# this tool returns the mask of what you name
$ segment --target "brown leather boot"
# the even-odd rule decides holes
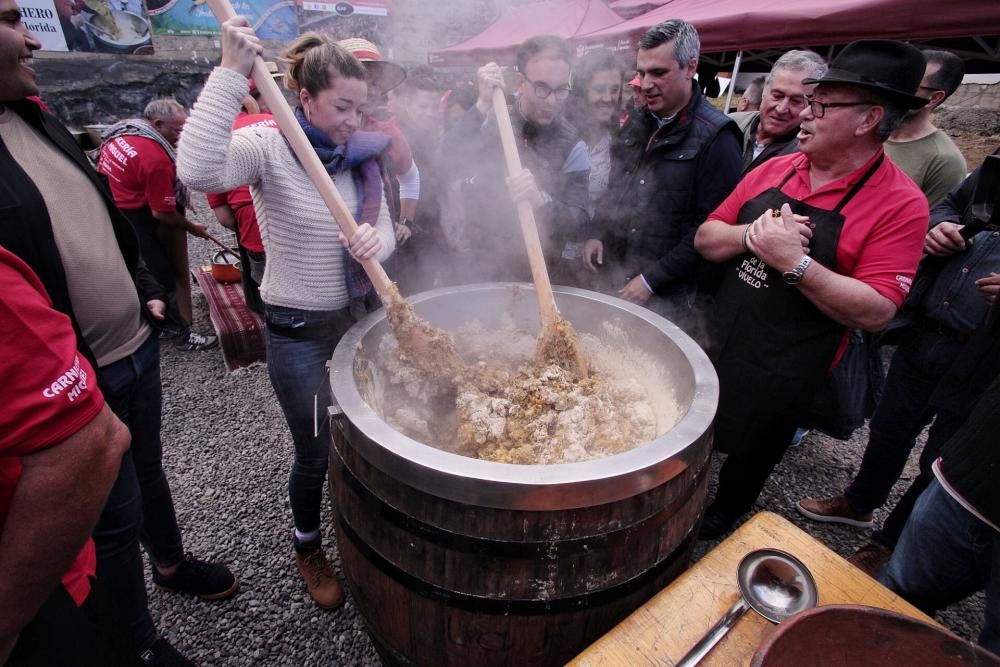
[[[880,543],[873,540],[859,549],[850,557],[847,560],[873,578],[876,578],[882,566],[889,561],[892,555],[892,551]]]
[[[322,548],[320,540],[309,543],[296,543],[295,548],[295,559],[298,570],[307,585],[307,590],[318,606],[324,609],[334,609],[340,606],[344,600],[343,589],[335,576]]]

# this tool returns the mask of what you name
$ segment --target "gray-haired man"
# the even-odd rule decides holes
[[[737,122],[743,134],[743,172],[748,172],[772,157],[793,153],[798,150],[797,134],[801,120],[800,113],[806,105],[806,98],[816,86],[803,84],[804,78],[822,78],[827,68],[821,57],[812,51],[792,50],[782,55],[774,64],[764,82],[760,110],[733,113],[729,116]]]

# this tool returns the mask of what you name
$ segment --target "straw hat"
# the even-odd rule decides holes
[[[264,63],[272,79],[279,83],[283,80],[284,74],[280,72],[276,63],[272,61],[269,61]],[[253,78],[249,78],[250,94],[253,95],[257,90],[257,86]]]
[[[378,48],[374,43],[362,38],[349,38],[337,42],[340,46],[356,57],[366,68],[370,82],[383,93],[387,92],[401,84],[406,78],[405,69],[399,65],[384,60]]]
[[[265,65],[270,75],[273,79],[277,80],[281,79],[284,75],[279,69],[277,63],[273,61],[266,61]]]

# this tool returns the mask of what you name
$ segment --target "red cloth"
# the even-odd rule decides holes
[[[408,172],[413,163],[412,152],[408,142],[394,119],[379,120],[367,115],[362,130],[380,132],[389,136],[391,140],[387,153],[395,175],[400,175]]]
[[[943,16],[939,0],[819,0],[804,3],[800,0],[675,0],[668,2],[649,0],[648,5],[663,5],[627,21],[577,37],[573,41],[593,47],[603,46],[624,52],[632,51],[648,29],[667,19],[682,17],[697,29],[702,53],[744,50],[759,50],[799,48],[804,44],[844,44],[857,39],[898,39],[918,42],[983,34],[986,26],[1000,25],[1000,4],[993,0],[966,0],[948,5],[948,12]],[[535,23],[535,34],[552,31]],[[616,11],[626,3],[620,0],[613,5]],[[537,4],[523,5],[524,10],[533,9]],[[480,63],[487,60],[480,54]],[[432,52],[432,57],[442,52]]]
[[[257,221],[249,186],[244,185],[224,193],[209,193],[207,197],[208,203],[212,208],[227,205],[233,210],[236,220],[241,245],[251,251],[259,253],[265,252]],[[278,129],[278,125],[272,114],[251,114],[241,113],[234,122],[233,130],[248,127],[266,127]]]
[[[0,366],[0,421],[0,531],[6,520],[12,499],[23,469],[21,457],[60,443],[85,426],[99,414],[104,404],[93,368],[77,352],[75,335],[68,317],[54,310],[41,282],[26,264],[7,250],[0,248],[0,356],[4,361]],[[90,591],[89,577],[95,574],[96,556],[93,541],[88,539],[61,581],[78,606],[83,603]],[[46,511],[70,511],[74,508],[39,508]]]
[[[911,179],[888,159],[884,159],[880,167],[841,212],[846,217],[837,249],[837,272],[860,280],[899,306],[909,292],[929,223],[929,213],[927,200]],[[871,160],[854,172],[813,192],[808,174],[809,159],[800,153],[772,158],[748,174],[708,218],[736,225],[739,210],[744,203],[771,187],[777,186],[793,167],[796,173],[781,189],[792,198],[823,209],[833,209],[882,153],[881,149]]]
[[[197,282],[203,293],[208,304],[210,318],[220,341],[226,367],[230,371],[256,363],[265,361],[266,352],[263,334],[264,328],[263,321],[259,315],[247,307],[241,283],[219,283],[212,278],[211,267],[206,266],[195,272]]]
[[[163,147],[154,140],[139,136],[129,135],[118,137],[105,143],[101,151],[97,170],[108,176],[113,196],[120,209],[136,209],[148,206],[152,211],[169,212],[176,211],[175,182],[176,178],[175,167]]]

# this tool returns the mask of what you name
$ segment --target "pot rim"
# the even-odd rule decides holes
[[[577,288],[553,286],[555,295],[565,294],[609,305],[634,315],[660,330],[678,346],[691,366],[695,385],[689,410],[671,430],[638,447],[612,456],[571,463],[521,465],[486,461],[451,453],[420,442],[392,429],[363,399],[354,378],[354,360],[365,336],[386,317],[384,307],[360,320],[341,338],[329,363],[333,405],[329,411],[335,423],[330,426],[355,431],[365,438],[348,438],[353,446],[374,466],[423,491],[453,500],[490,506],[526,509],[551,509],[588,506],[627,498],[654,487],[682,472],[685,466],[701,457],[700,445],[708,446],[718,402],[718,379],[712,363],[698,344],[671,322],[645,308],[617,298]],[[477,283],[423,292],[408,299],[414,305],[448,294],[518,289],[535,292],[532,283]]]

